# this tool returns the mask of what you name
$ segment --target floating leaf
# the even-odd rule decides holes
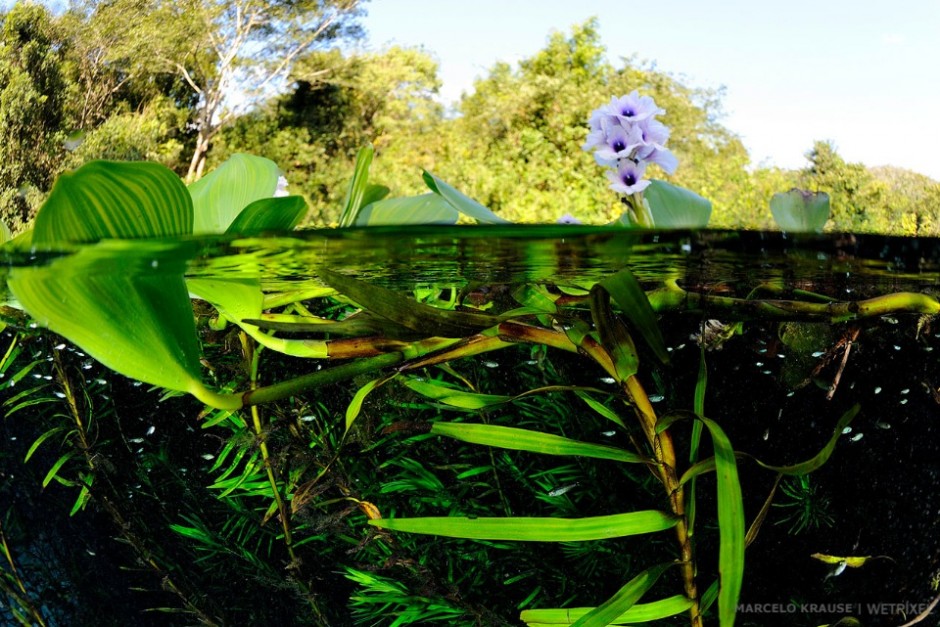
[[[679,520],[670,513],[653,510],[573,519],[569,518],[510,517],[504,518],[429,517],[409,518],[387,518],[368,521],[368,524],[389,530],[449,537],[488,540],[562,542],[596,540],[644,534],[667,530],[675,526]]]
[[[822,232],[830,214],[830,200],[828,194],[821,192],[810,192],[794,188],[787,192],[774,194],[770,202],[770,209],[775,221],[782,230],[795,232]]]
[[[144,162],[124,163],[101,161],[92,161],[71,173],[61,174],[37,215],[32,234],[32,246],[46,246],[66,242],[92,242],[107,238],[117,239],[170,237],[192,233],[193,206],[185,187],[177,175],[162,165]]]
[[[712,210],[712,205],[710,201],[687,189],[676,186],[660,180],[652,180],[650,185],[643,191],[643,196],[649,205],[655,228],[668,229],[690,229],[703,228],[708,225]]]
[[[269,231],[286,231],[294,229],[302,220],[308,209],[306,201],[300,196],[288,196],[282,197],[262,198],[251,203],[242,210],[228,227],[226,233],[249,235]]]
[[[480,223],[493,224],[506,224],[510,222],[500,217],[483,205],[460,192],[453,187],[429,172],[425,171],[422,176],[429,189],[440,196],[455,209]]]
[[[244,209],[257,200],[271,198],[275,193],[280,173],[277,166],[274,162],[264,158],[245,154],[235,154],[214,170],[202,178],[189,185],[188,189],[192,199],[194,218],[192,232],[197,234],[210,233],[224,233]]]
[[[632,463],[644,463],[650,460],[629,451],[615,447],[583,442],[547,433],[505,426],[467,423],[434,422],[431,427],[431,433],[471,443],[550,455],[577,456],[611,460]]]
[[[404,225],[455,224],[459,216],[458,212],[440,196],[432,193],[428,193],[417,196],[401,198],[385,199],[365,206],[358,215],[355,224],[359,226]]]

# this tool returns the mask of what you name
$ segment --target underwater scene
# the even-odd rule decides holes
[[[5,417],[0,424],[4,624],[85,625],[261,625],[877,625],[929,624],[940,586],[938,457],[940,245],[934,240],[861,235],[699,230],[647,231],[573,225],[379,227],[121,241],[4,252],[6,282],[21,309],[4,308],[0,389]]]

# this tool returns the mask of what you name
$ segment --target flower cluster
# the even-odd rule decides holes
[[[657,107],[652,97],[638,95],[637,90],[619,98],[613,97],[608,105],[599,108],[592,112],[589,122],[591,129],[583,150],[593,150],[598,164],[611,168],[606,174],[611,181],[611,189],[626,194],[641,193],[651,182],[643,179],[648,163],[655,163],[669,174],[674,173],[679,161],[664,145],[669,136],[669,129],[655,118],[666,111]]]

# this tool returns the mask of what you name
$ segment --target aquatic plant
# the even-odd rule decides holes
[[[824,526],[830,527],[835,523],[830,510],[830,499],[820,491],[819,487],[812,483],[809,475],[801,475],[783,481],[780,485],[780,489],[787,499],[772,506],[786,510],[784,517],[778,520],[773,524],[789,524],[789,531],[793,534],[798,534],[806,530],[817,529]]]
[[[201,252],[188,233],[227,233],[241,237],[293,228],[303,216],[303,200],[275,196],[278,174],[272,163],[242,155],[187,189],[171,172],[148,164],[93,163],[59,181],[30,234],[7,245],[15,251],[27,246],[60,254],[45,265],[11,267],[6,282],[17,302],[36,323],[58,333],[111,369],[175,393],[188,393],[207,405],[202,427],[218,429],[224,443],[206,459],[222,529],[191,512],[167,524],[199,560],[212,565],[235,562],[232,571],[274,581],[279,575],[265,556],[282,554],[291,576],[290,586],[310,614],[322,621],[330,610],[310,578],[300,577],[311,546],[326,542],[324,529],[368,524],[372,536],[344,539],[353,553],[371,544],[392,563],[406,566],[415,586],[357,569],[344,571],[363,593],[352,598],[364,621],[404,607],[413,620],[455,620],[469,613],[456,602],[436,605],[424,591],[435,588],[423,565],[401,557],[401,546],[415,547],[414,534],[476,540],[481,563],[486,551],[529,542],[560,544],[582,561],[584,573],[599,573],[601,541],[640,535],[672,535],[673,552],[647,550],[613,595],[585,608],[533,609],[540,587],[528,588],[518,605],[529,624],[599,625],[685,615],[694,627],[712,610],[722,626],[733,625],[744,574],[746,543],[755,537],[770,505],[769,499],[746,535],[738,456],[719,421],[705,415],[707,371],[703,350],[691,409],[657,413],[640,379],[645,363],[669,360],[656,315],[666,311],[713,312],[735,319],[845,321],[903,311],[936,315],[940,303],[927,295],[899,293],[852,301],[739,298],[684,290],[674,280],[647,290],[627,267],[587,284],[533,281],[485,304],[425,287],[415,296],[352,277],[340,268],[310,267],[320,284],[313,290],[263,289],[260,257],[214,257],[211,278],[192,272],[188,265]],[[423,175],[430,192],[411,198],[386,198],[386,189],[368,183],[372,151],[362,151],[341,219],[343,226],[451,222],[460,214],[491,225],[502,220],[429,172]],[[565,354],[614,383],[614,392],[566,382],[521,381],[518,390],[485,391],[454,367],[460,359],[514,351],[522,345],[541,355]],[[92,499],[113,502],[101,488],[93,438],[89,438],[87,415],[65,369],[55,372],[75,428],[47,431],[33,443],[33,452],[60,434],[68,450],[47,469],[46,483],[60,480],[76,490],[75,512]],[[655,508],[605,510],[597,504],[583,517],[566,501],[588,482],[565,467],[576,462],[588,477],[596,464],[611,464],[619,478],[633,482],[640,476],[659,501]],[[642,224],[640,208],[648,207],[653,225],[702,220],[705,204],[676,187],[653,183],[629,190],[634,203],[624,222]],[[563,423],[527,420],[526,405],[559,395],[575,398],[620,438],[608,445],[569,435]],[[695,517],[702,479],[713,474],[717,507],[717,573],[701,571],[694,538],[705,527]],[[465,450],[487,446],[489,463],[445,467],[453,482],[447,484],[417,453],[429,438]],[[202,604],[146,544],[131,536],[128,541],[168,583],[186,611],[208,625],[217,622],[211,603]],[[369,403],[392,390],[410,397],[413,406],[435,410],[432,418],[396,420],[377,428],[364,422]],[[828,461],[843,430],[859,411],[857,405],[840,416],[824,449],[807,461],[785,466],[756,462],[770,472],[802,478]],[[317,360],[308,373],[264,384],[261,354]],[[348,381],[355,383],[340,426],[312,394]],[[541,496],[512,508],[500,481],[511,479]],[[230,324],[234,346],[226,351],[200,341],[201,334],[223,333]],[[206,328],[196,327],[193,298],[209,303],[216,318]],[[377,457],[387,448],[399,451],[374,467],[350,451],[353,443]],[[489,420],[489,412],[505,407],[518,408],[519,418],[502,425]],[[563,459],[555,469],[526,470],[523,458]],[[635,146],[621,159],[670,161]],[[497,504],[486,508],[467,497],[482,489]],[[672,571],[678,572],[678,586],[669,597],[660,595]],[[386,477],[379,487],[363,488],[373,471]],[[548,499],[560,499],[551,516],[538,515]],[[50,398],[37,392],[17,397],[17,403]],[[427,497],[396,502],[397,494],[420,493]],[[478,572],[453,584],[477,585]],[[393,444],[394,434],[409,436],[405,444]],[[586,494],[601,503],[599,489]],[[492,472],[494,486],[480,479]],[[505,578],[516,585],[526,576]]]

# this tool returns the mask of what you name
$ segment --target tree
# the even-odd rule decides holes
[[[187,179],[201,176],[212,140],[224,125],[270,96],[288,74],[298,57],[318,44],[359,37],[362,32],[355,19],[361,14],[360,0],[283,0],[263,2],[256,0],[187,0],[180,2],[161,0],[146,0],[151,7],[147,17],[139,26],[155,33],[154,25],[163,27],[165,35],[147,44],[153,47],[154,59],[167,70],[177,73],[198,97],[195,119],[196,139]]]
[[[66,83],[62,73],[63,43],[48,10],[37,4],[18,4],[2,17],[2,31],[0,35],[0,217],[16,229],[24,224],[38,204],[38,197],[50,188],[64,152],[63,142],[65,137],[61,130],[64,117],[64,98]]]
[[[889,230],[885,220],[889,194],[887,186],[876,179],[861,163],[848,163],[838,154],[834,145],[829,142],[817,141],[806,156],[810,163],[800,174],[800,187],[812,191],[824,191],[830,195],[831,209],[831,221],[835,230],[845,231],[872,230]]]

